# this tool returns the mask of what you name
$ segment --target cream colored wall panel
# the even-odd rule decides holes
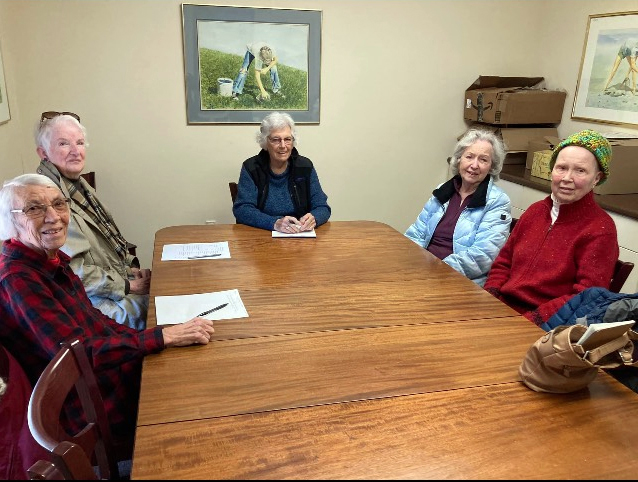
[[[507,193],[510,199],[512,207],[512,210],[517,209],[519,212],[519,214],[526,209],[527,205],[523,203],[524,195],[524,191],[525,187],[519,184],[518,184],[504,180],[500,180],[497,184]],[[518,215],[514,217],[520,217]]]
[[[616,225],[619,245],[638,254],[638,221],[634,219],[615,213],[609,212]]]
[[[626,262],[630,262],[634,263],[634,268],[631,273],[629,277],[623,286],[620,292],[629,293],[638,293],[638,252],[628,250],[622,247],[620,249],[620,259]]]

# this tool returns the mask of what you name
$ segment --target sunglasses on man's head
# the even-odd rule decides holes
[[[43,112],[41,115],[40,123],[44,122],[45,121],[61,115],[67,115],[71,116],[77,120],[79,122],[80,122],[80,118],[77,114],[70,112],[66,112],[46,111],[48,112]]]

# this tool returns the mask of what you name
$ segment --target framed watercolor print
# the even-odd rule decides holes
[[[297,123],[319,123],[320,107],[320,71],[322,11],[309,10],[182,4],[183,35],[187,114],[187,124],[238,123],[259,123],[268,112],[276,110],[290,114]]]
[[[638,48],[638,11],[628,12],[590,15],[582,54],[580,70],[571,118],[595,122],[623,125],[638,125],[638,68],[637,64]]]
[[[1,49],[0,50],[0,124],[4,123],[10,120],[10,113],[9,109],[5,78]]]

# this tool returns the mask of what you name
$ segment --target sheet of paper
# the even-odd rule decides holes
[[[316,238],[316,234],[314,229],[310,231],[306,231],[295,233],[284,233],[277,231],[272,231],[272,237],[275,238],[291,238],[289,237],[298,238]]]
[[[229,249],[228,242],[218,242],[214,243],[200,243],[178,244],[169,244],[163,246],[161,261],[178,260],[205,259],[222,259],[231,257]]]
[[[213,308],[228,302],[226,307],[206,315],[203,317],[212,320],[218,320],[244,318],[249,316],[239,295],[239,290],[234,290],[187,295],[165,296],[155,296],[156,317],[158,325],[175,324],[186,322],[200,314]]]

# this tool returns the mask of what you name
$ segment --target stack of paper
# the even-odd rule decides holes
[[[298,238],[316,238],[316,234],[314,228],[313,230],[293,233],[284,233],[277,231],[272,230],[272,237],[275,238],[285,237],[287,238],[291,237]]]

